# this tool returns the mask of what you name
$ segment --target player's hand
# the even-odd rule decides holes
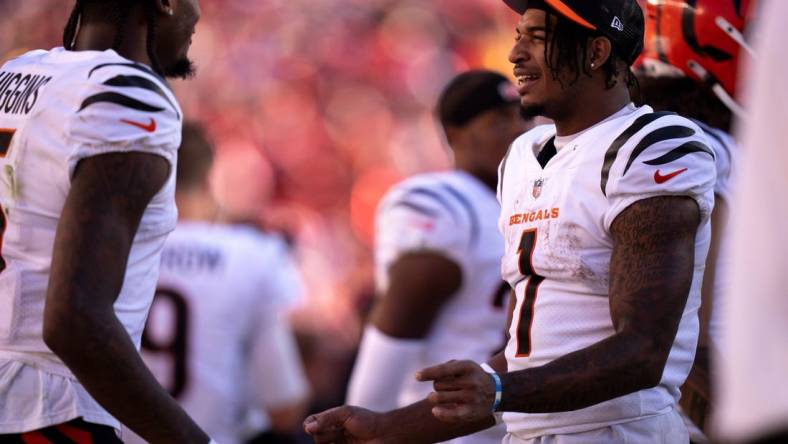
[[[416,378],[421,381],[433,381],[434,391],[428,396],[428,400],[435,405],[431,411],[437,419],[447,422],[472,422],[490,417],[495,398],[495,384],[491,376],[474,361],[450,361],[443,364],[423,369],[417,373]]]
[[[307,417],[304,423],[304,429],[314,440],[318,444],[383,444],[383,439],[379,434],[381,414],[357,407],[349,406],[342,406]]]

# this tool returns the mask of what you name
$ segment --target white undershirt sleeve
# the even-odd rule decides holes
[[[424,348],[424,340],[404,340],[385,335],[375,327],[370,325],[366,327],[362,340],[349,386],[347,398],[347,403],[377,411],[387,411],[398,407],[397,402],[401,387],[407,377],[416,377],[408,372],[419,358]]]

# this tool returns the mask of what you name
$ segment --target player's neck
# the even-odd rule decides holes
[[[180,220],[211,222],[216,222],[220,210],[217,202],[211,197],[209,192],[199,190],[197,191],[180,191],[176,192],[176,202]]]
[[[631,102],[629,91],[625,86],[620,85],[610,89],[604,89],[588,88],[576,96],[571,105],[567,107],[567,111],[565,115],[555,117],[554,120],[558,136],[566,136],[575,134],[594,126],[619,111]]]
[[[492,190],[496,190],[498,182],[497,171],[493,172],[486,171],[484,168],[480,168],[474,165],[463,162],[458,159],[455,159],[455,169],[466,172],[484,184]]]
[[[77,51],[84,51],[89,50],[102,51],[111,49],[117,32],[117,26],[110,23],[87,23],[80,27],[77,35],[74,49]],[[147,34],[144,26],[134,26],[130,24],[124,28],[124,37],[120,48],[116,49],[119,55],[130,60],[150,66],[151,62],[147,50]]]

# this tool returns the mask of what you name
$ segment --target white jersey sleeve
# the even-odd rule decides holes
[[[472,229],[457,225],[474,224],[464,215],[450,192],[426,179],[418,179],[404,182],[390,191],[380,204],[376,218],[376,281],[380,291],[388,286],[388,269],[398,258],[407,253],[429,251],[436,252],[459,264],[463,263],[463,255],[472,241]]]
[[[147,68],[134,63],[107,63],[95,67],[87,73],[76,103],[78,107],[65,124],[67,143],[73,147],[68,156],[69,175],[73,175],[77,163],[83,158],[111,152],[126,152],[135,151],[146,152],[164,157],[174,167],[181,138],[181,111],[174,96],[166,82]]]
[[[635,202],[652,197],[670,195],[691,197],[697,202],[700,212],[702,224],[709,218],[714,205],[713,198],[708,192],[716,181],[715,155],[701,129],[687,119],[676,115],[666,115],[656,120],[639,131],[642,137],[631,137],[622,148],[614,163],[605,165],[608,175],[603,169],[603,180],[602,187],[607,196],[609,206],[604,215],[604,227],[608,231],[612,223],[621,212]],[[615,141],[610,150],[617,149]],[[623,134],[622,139],[631,135]]]

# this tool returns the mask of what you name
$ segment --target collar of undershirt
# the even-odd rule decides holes
[[[599,125],[620,117],[622,117],[636,111],[637,107],[632,103],[630,102],[619,110],[602,121],[592,126],[574,134],[563,136],[555,136],[554,144],[557,152],[582,135]]]

